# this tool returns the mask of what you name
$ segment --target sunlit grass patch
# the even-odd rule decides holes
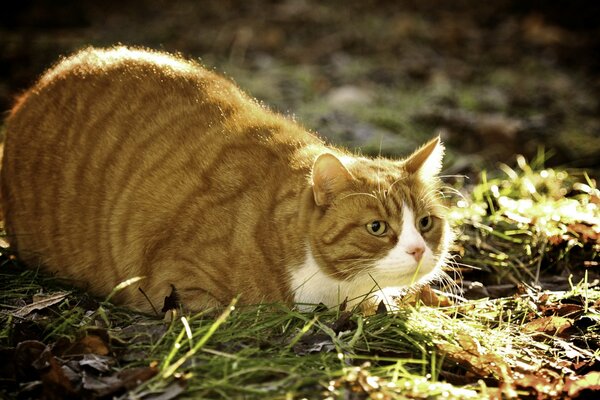
[[[600,333],[596,324],[600,292],[588,289],[585,281],[567,293],[545,293],[525,288],[519,296],[495,300],[476,300],[447,307],[403,306],[397,311],[366,316],[346,311],[330,310],[299,312],[281,305],[269,305],[229,308],[218,318],[204,314],[187,315],[167,321],[141,315],[107,304],[78,301],[83,294],[75,290],[57,303],[17,319],[14,314],[39,291],[50,293],[63,289],[50,279],[41,277],[37,287],[19,284],[31,281],[31,271],[1,274],[8,297],[3,298],[2,324],[6,327],[0,339],[5,350],[17,345],[26,337],[47,343],[58,361],[69,368],[98,351],[108,361],[106,372],[83,371],[99,380],[91,390],[75,375],[73,386],[82,385],[78,394],[84,397],[97,396],[99,389],[116,390],[108,378],[119,381],[118,372],[136,367],[148,372],[141,384],[128,389],[131,396],[145,397],[154,394],[184,393],[195,398],[227,398],[243,396],[254,398],[275,398],[305,396],[309,398],[337,398],[360,392],[362,396],[420,398],[487,398],[499,394],[561,392],[564,383],[560,374],[575,375],[581,361],[592,366],[599,360],[593,349],[598,347]],[[534,378],[539,371],[546,371],[546,378]],[[73,346],[79,349],[76,354],[63,350]],[[5,391],[11,386],[6,374]]]
[[[529,164],[520,155],[517,170],[502,164],[501,173],[491,177],[484,171],[481,175],[481,182],[472,188],[471,198],[458,200],[450,215],[460,232],[458,239],[459,251],[463,256],[461,262],[482,270],[484,274],[475,274],[489,284],[511,283],[516,285],[522,281],[538,286],[541,280],[559,276],[567,277],[573,273],[581,280],[585,268],[598,266],[598,255],[600,251],[600,192],[596,187],[596,183],[584,172],[569,173],[568,171],[544,168],[542,164],[543,155]]]

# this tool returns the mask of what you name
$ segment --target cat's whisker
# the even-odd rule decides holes
[[[443,290],[448,292],[454,296],[456,296],[461,292],[460,285],[451,278],[447,273],[443,272],[441,272],[438,278],[440,282],[440,286]]]
[[[450,186],[444,186],[439,190],[443,193],[446,193],[443,191],[446,191],[452,195],[456,195],[458,197],[462,200],[466,201],[467,200],[464,194],[455,188],[454,188]]]
[[[466,175],[452,174],[448,174],[450,175],[439,175],[439,178],[445,179],[446,178],[461,178],[468,179],[470,178]]]
[[[406,176],[401,176],[393,182],[392,182],[388,188],[388,193],[391,193],[394,186],[396,184],[406,179],[408,177]]]
[[[456,261],[456,259],[460,257],[458,254],[447,254],[446,257],[446,263],[452,266],[456,265],[458,266],[465,267],[473,269],[480,269],[478,267]]]
[[[471,265],[454,261],[450,260],[452,261],[449,261],[449,264],[455,265],[459,267],[462,267],[475,270],[480,270],[481,268]]]

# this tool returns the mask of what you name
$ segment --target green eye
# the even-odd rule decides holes
[[[430,230],[433,224],[433,218],[430,216],[423,216],[419,221],[419,227],[422,232],[426,232],[426,231]]]
[[[371,222],[366,225],[367,231],[371,234],[377,236],[381,236],[387,232],[387,222],[383,221],[376,220]]]

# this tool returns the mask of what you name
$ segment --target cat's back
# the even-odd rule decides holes
[[[34,86],[18,99],[9,116],[7,123],[16,129],[23,123],[30,125],[34,116],[45,121],[55,117],[51,122],[57,127],[63,124],[67,116],[79,116],[71,124],[82,123],[95,117],[109,119],[111,114],[102,112],[108,109],[115,111],[131,109],[138,105],[143,105],[145,110],[151,110],[154,116],[160,116],[161,112],[171,114],[178,109],[168,108],[176,105],[182,109],[191,106],[197,107],[201,104],[213,104],[220,113],[228,112],[232,106],[241,109],[240,104],[249,101],[232,83],[195,63],[176,56],[151,50],[122,47],[115,47],[106,49],[88,48],[61,60],[41,77]],[[135,119],[136,113],[128,113],[129,120]]]

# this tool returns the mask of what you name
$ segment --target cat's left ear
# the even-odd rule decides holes
[[[410,174],[419,173],[424,178],[430,178],[438,175],[442,167],[442,160],[444,153],[444,147],[440,140],[440,137],[438,136],[427,143],[417,150],[403,162],[405,170]]]

